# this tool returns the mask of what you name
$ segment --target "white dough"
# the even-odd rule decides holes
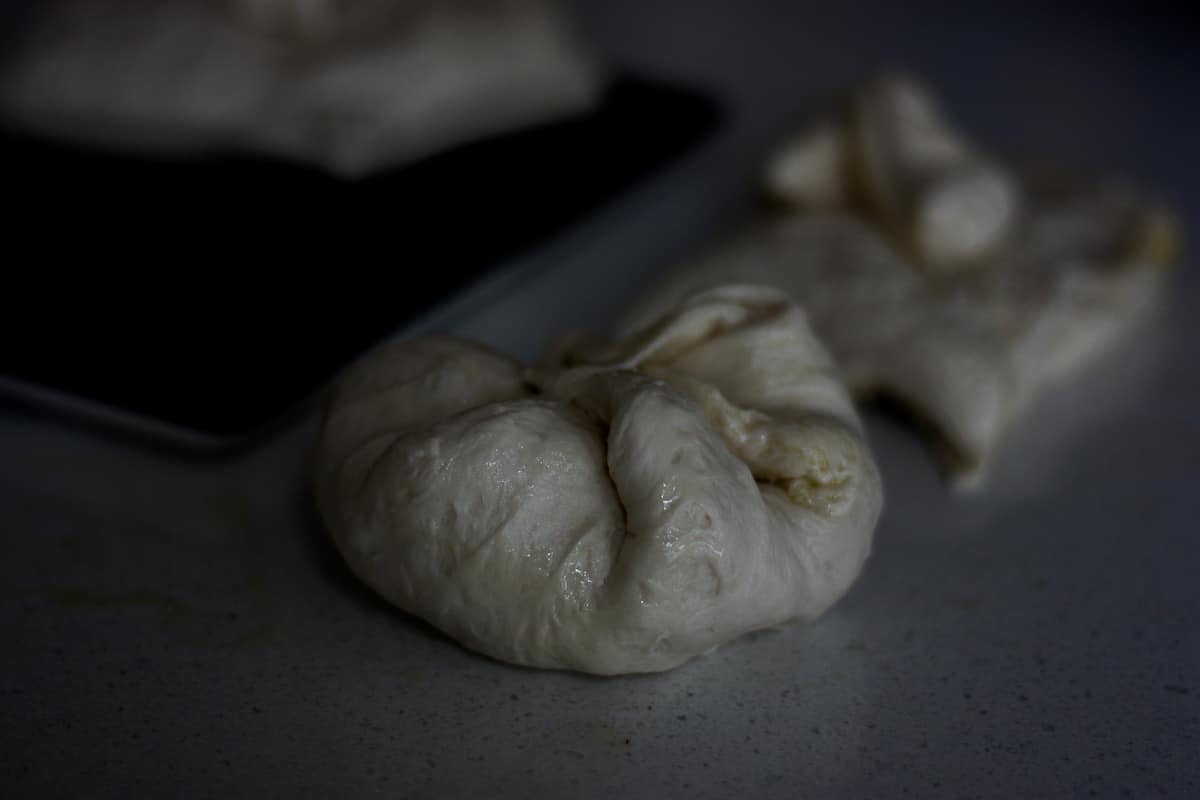
[[[871,82],[855,93],[848,112],[834,120],[817,123],[785,142],[767,160],[763,176],[766,190],[785,205],[800,211],[827,211],[852,208],[869,218],[917,267],[936,274],[970,268],[1001,246],[1019,220],[1020,192],[1009,173],[977,150],[949,123],[930,94],[919,84],[903,76],[890,76]]]
[[[341,384],[327,418],[317,458],[316,487],[325,522],[352,570],[390,602],[431,622],[472,649],[518,664],[609,674],[666,670],[748,632],[818,615],[845,593],[863,566],[883,499],[879,477],[850,402],[828,355],[808,330],[803,313],[775,290],[741,286],[721,288],[690,298],[650,328],[624,341],[566,353],[563,366],[534,370],[473,344],[447,338],[425,338],[393,343],[354,368]]]
[[[8,125],[59,138],[173,155],[231,148],[246,149],[318,165],[338,174],[355,175],[408,162],[468,141],[585,111],[596,102],[601,82],[594,64],[575,46],[549,0],[124,0],[118,4],[79,0],[47,0],[39,6],[30,29],[0,61],[0,112]]]
[[[1121,186],[1029,167],[1014,168],[985,157],[948,122],[929,92],[909,78],[889,77],[869,83],[854,95],[846,113],[816,123],[789,139],[765,161],[763,188],[785,210],[765,214],[669,274],[627,317],[625,331],[641,326],[690,292],[735,281],[777,286],[808,310],[814,329],[836,357],[852,390],[860,397],[885,396],[900,403],[933,432],[958,486],[978,486],[1006,427],[1041,389],[1092,359],[1154,300],[1178,245],[1175,226],[1165,210]]]

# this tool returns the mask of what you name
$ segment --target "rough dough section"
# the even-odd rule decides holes
[[[803,313],[775,290],[741,286],[721,288],[690,298],[655,324],[624,341],[568,350],[554,366],[533,370],[476,345],[442,337],[394,343],[360,364],[342,381],[327,418],[317,459],[316,484],[321,511],[350,568],[393,604],[426,619],[472,649],[518,664],[609,674],[666,670],[748,632],[819,615],[845,593],[863,566],[883,499],[879,477],[851,405],[828,355],[808,330]]]

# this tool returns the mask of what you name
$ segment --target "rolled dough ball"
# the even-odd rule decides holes
[[[725,286],[688,299],[655,324],[627,340],[566,353],[561,364],[535,371],[472,343],[437,337],[397,342],[363,361],[343,379],[328,414],[317,456],[316,491],[324,519],[345,560],[359,577],[396,606],[424,618],[468,647],[517,664],[609,674],[666,670],[751,631],[818,616],[846,592],[864,564],[883,500],[879,477],[849,399],[824,348],[810,334],[803,313],[774,290]]]

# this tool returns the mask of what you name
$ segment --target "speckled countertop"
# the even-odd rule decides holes
[[[512,668],[465,652],[426,626],[388,609],[353,580],[325,539],[306,491],[315,413],[237,459],[193,460],[13,406],[0,406],[0,505],[5,556],[0,562],[0,698],[0,783],[6,796],[456,796],[853,797],[1200,796],[1200,539],[1196,516],[1200,455],[1200,266],[1193,255],[1174,276],[1168,303],[1102,364],[1039,405],[1011,437],[984,493],[951,496],[917,437],[888,419],[870,415],[867,425],[888,487],[888,505],[867,571],[842,604],[815,624],[745,640],[666,675],[606,680]],[[550,265],[537,281],[498,280],[426,326],[448,326],[526,357],[572,323],[600,328],[643,282],[735,207],[747,168],[760,148],[826,91],[880,63],[903,63],[931,78],[966,123],[1005,145],[1055,153],[1124,173],[1163,190],[1193,232],[1200,205],[1196,63],[1178,26],[1141,17],[1028,17],[1015,11],[890,11],[880,21],[853,7],[816,17],[801,4],[609,3],[573,3],[587,36],[618,62],[646,72],[700,81],[733,98],[730,125],[707,149],[588,226],[525,260]]]

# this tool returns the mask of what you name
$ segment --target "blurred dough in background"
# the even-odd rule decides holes
[[[0,64],[0,114],[7,126],[61,139],[173,156],[218,150],[252,151],[316,165],[340,174],[355,175],[412,161],[465,142],[585,112],[595,104],[603,84],[597,67],[576,46],[551,0],[127,0],[119,3],[61,0],[43,3]]]
[[[1051,167],[1012,167],[989,156],[954,130],[923,86],[905,78],[885,78],[857,91],[841,114],[816,123],[788,140],[767,161],[762,181],[775,206],[668,277],[630,317],[627,329],[636,329],[690,291],[727,282],[755,282],[781,287],[808,312],[813,328],[833,352],[852,390],[860,397],[884,396],[898,403],[934,435],[955,480],[969,484],[979,481],[1007,426],[1045,385],[1064,377],[1102,351],[1156,297],[1177,247],[1177,230],[1165,210],[1118,183],[1083,178]]]

